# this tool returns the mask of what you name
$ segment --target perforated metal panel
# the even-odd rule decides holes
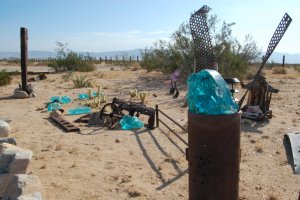
[[[286,12],[282,19],[274,33],[269,43],[269,44],[265,57],[265,59],[268,59],[278,44],[282,37],[286,31],[292,20],[292,19]]]
[[[208,6],[204,5],[190,17],[190,25],[192,37],[195,45],[195,49],[196,67],[195,66],[196,72],[197,72],[203,69],[214,69],[215,57],[213,53],[210,35],[209,34],[209,30],[207,24],[207,13],[211,10]]]

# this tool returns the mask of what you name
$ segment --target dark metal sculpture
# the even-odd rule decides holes
[[[292,19],[286,12],[281,21],[275,31],[271,39],[265,55],[258,71],[254,77],[253,81],[244,86],[247,90],[239,102],[239,109],[242,109],[244,111],[250,106],[259,106],[262,110],[262,115],[255,117],[247,117],[249,118],[261,120],[266,116],[270,118],[272,117],[272,113],[269,109],[272,93],[276,93],[280,90],[275,89],[267,83],[265,79],[261,74],[262,69],[278,44],[289,26],[292,20]],[[249,91],[248,100],[246,107],[241,108],[246,96]]]
[[[132,116],[136,115],[137,117],[141,114],[143,114],[149,116],[147,127],[148,128],[152,129],[154,128],[155,118],[155,109],[147,107],[146,106],[141,104],[114,98],[112,102],[107,104],[101,109],[100,114],[100,120],[103,125],[108,127],[112,129],[116,127],[118,124],[120,120],[125,114],[123,111],[127,111],[128,115]]]
[[[195,55],[196,61],[195,72],[197,72],[201,70],[202,69],[215,69],[215,67],[214,67],[216,59],[212,49],[212,45],[208,27],[207,24],[207,13],[211,10],[208,6],[204,5],[190,17],[190,24],[191,32],[195,45]]]

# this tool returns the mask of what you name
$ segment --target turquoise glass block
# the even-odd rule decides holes
[[[50,102],[60,102],[61,100],[62,99],[58,96],[53,96],[50,98]]]
[[[206,69],[196,73],[194,73],[189,76],[187,81],[188,85],[188,90],[187,99],[189,111],[196,114],[218,115],[227,114],[232,114],[238,112],[238,106],[235,102],[225,81],[219,73],[214,70]]]
[[[48,104],[47,109],[48,112],[51,112],[55,110],[62,109],[61,105],[57,102],[53,102],[53,103]]]
[[[134,116],[124,115],[120,121],[121,127],[124,130],[126,130],[139,129],[144,127],[144,123],[138,118]]]
[[[62,95],[60,103],[61,102],[62,104],[66,104],[71,102],[72,101],[71,97],[67,96],[63,96]]]
[[[70,115],[85,114],[91,113],[92,111],[90,107],[85,107],[85,106],[83,107],[79,107],[71,109],[68,110],[68,114]]]

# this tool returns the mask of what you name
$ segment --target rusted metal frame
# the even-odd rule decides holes
[[[186,129],[178,123],[173,119],[166,114],[162,111],[158,109],[158,105],[155,106],[156,110],[155,108],[156,116],[156,127],[159,127],[159,123],[161,123],[169,130],[178,138],[185,144],[188,146],[188,143],[181,137],[170,127],[164,122],[163,121],[159,119],[159,112],[169,119],[171,121],[174,123],[184,131],[188,133],[188,130]]]
[[[179,139],[185,144],[188,146],[188,143],[181,137],[170,127],[164,122],[162,120],[158,119],[159,123],[160,122],[165,126]]]
[[[187,133],[188,133],[188,130],[186,129],[181,125],[177,122],[162,111],[159,109],[157,109],[157,111],[164,115],[166,117],[171,121],[174,123]]]

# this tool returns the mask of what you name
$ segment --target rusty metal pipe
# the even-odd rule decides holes
[[[227,115],[208,115],[194,114],[190,112],[188,114],[188,145],[189,179],[189,200],[196,200],[202,199],[209,200],[238,200],[239,188],[239,174],[240,152],[240,114],[238,113]]]

